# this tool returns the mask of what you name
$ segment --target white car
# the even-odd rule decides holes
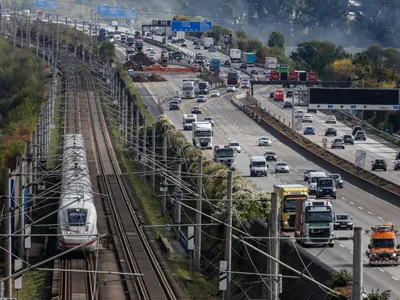
[[[197,99],[197,103],[202,103],[207,102],[207,99],[205,95],[199,95]]]
[[[335,116],[326,116],[326,120],[325,123],[330,124],[336,124],[336,120],[337,121]]]
[[[297,110],[295,113],[295,118],[303,118],[303,117],[305,113],[303,110]]]
[[[302,119],[302,122],[305,123],[312,123],[313,121],[313,116],[308,114],[305,114]]]
[[[150,52],[155,50],[152,48],[148,48],[147,47],[146,52]]]
[[[211,123],[212,126],[215,126],[215,122],[212,117],[204,117],[204,121],[207,122]]]
[[[235,149],[237,153],[241,153],[241,149],[242,150],[239,142],[235,141],[230,141],[228,145],[230,148],[234,148]]]
[[[217,90],[213,90],[215,91],[211,91],[211,97],[220,97],[220,92]]]
[[[258,144],[260,146],[271,146],[272,144],[272,142],[270,138],[268,137],[261,137],[260,139],[259,137]]]
[[[289,173],[289,167],[287,163],[285,162],[278,162],[275,166],[275,173]]]
[[[154,51],[150,51],[150,55],[152,55],[156,56],[156,52]]]
[[[331,141],[331,147],[332,149],[336,148],[340,148],[345,149],[345,144],[343,139],[341,138],[336,138]]]
[[[228,85],[227,88],[227,92],[235,92],[236,91],[236,87],[233,85]]]
[[[149,59],[153,59],[154,60],[155,59],[155,55],[154,54],[150,54],[148,55]]]

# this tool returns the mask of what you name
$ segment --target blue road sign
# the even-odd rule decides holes
[[[49,9],[55,9],[56,7],[56,1],[49,1],[48,6]]]
[[[102,11],[105,10],[115,9],[119,9],[119,7],[117,6],[102,5],[98,5],[97,8],[97,12],[98,14],[102,14]]]
[[[333,108],[333,105],[328,105],[328,108]]]
[[[399,110],[399,106],[393,106],[394,111],[395,110]]]
[[[44,9],[48,8],[48,5],[47,0],[36,0],[35,5],[36,9]]]
[[[131,8],[127,10],[127,17],[128,19],[132,19],[136,18],[136,9],[133,9]]]
[[[207,32],[212,30],[212,22],[192,22],[176,21],[172,21],[171,26],[171,30],[174,32]]]
[[[110,8],[112,9],[103,10],[101,14],[102,14],[102,17],[107,18],[121,19],[126,18],[126,10],[122,9]]]
[[[356,109],[357,106],[355,105],[351,105],[351,109]]]

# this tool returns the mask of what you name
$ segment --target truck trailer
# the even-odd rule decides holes
[[[242,53],[240,49],[230,49],[230,59],[232,63],[240,63],[241,61],[241,57]]]
[[[212,138],[213,134],[212,130],[212,126],[210,122],[193,122],[192,125],[192,135],[193,145],[198,148],[203,149],[212,149]]]
[[[248,65],[254,65],[255,63],[255,53],[243,52],[242,53],[242,63],[244,63]]]

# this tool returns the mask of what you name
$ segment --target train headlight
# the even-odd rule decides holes
[[[69,231],[67,231],[67,234],[71,234],[71,232]]]

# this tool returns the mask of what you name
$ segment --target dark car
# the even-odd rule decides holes
[[[400,149],[396,154],[396,155],[395,159],[398,160],[400,159]]]
[[[338,214],[334,213],[334,230],[344,230],[348,229],[352,230],[353,228],[353,218],[346,214]]]
[[[337,132],[336,128],[330,127],[326,129],[325,132],[325,136],[337,136]]]
[[[202,113],[199,107],[198,106],[194,106],[193,108],[192,106],[191,113],[194,114],[201,114]]]
[[[246,63],[243,63],[240,65],[240,69],[244,69],[247,70],[247,64]]]
[[[254,69],[250,72],[252,76],[253,75],[258,75],[258,74],[257,70],[254,70]]]
[[[169,104],[169,109],[172,110],[180,110],[180,106],[178,101],[171,101]]]
[[[180,47],[186,47],[188,46],[184,43],[180,45],[182,46]]]
[[[381,158],[378,158],[373,161],[372,162],[371,171],[379,170],[387,171],[387,164],[386,160]]]
[[[344,141],[345,144],[349,144],[354,145],[354,139],[352,135],[348,134],[344,135],[342,136],[344,137],[342,137]]]
[[[357,133],[355,132],[362,131],[363,131],[363,128],[360,126],[354,126],[352,130],[352,134],[353,136]]]
[[[196,39],[193,43],[193,45],[199,45],[198,41]]]
[[[332,197],[330,198],[336,199],[336,189],[335,180],[332,178],[319,178],[317,182],[317,198]]]
[[[224,65],[225,66],[231,66],[231,61],[229,60],[225,60]]]
[[[172,40],[173,36],[172,38],[172,35],[168,35],[168,40]]]
[[[332,178],[335,180],[336,187],[341,188],[343,188],[343,181],[340,174],[331,174],[327,177]]]
[[[275,92],[271,92],[269,98],[270,99],[274,99],[275,95]]]
[[[293,107],[291,102],[286,101],[283,106],[283,108],[292,108]]]
[[[171,43],[175,44],[176,42],[177,44],[177,40],[176,39],[172,39]]]
[[[357,131],[354,136],[354,140],[362,140],[366,141],[366,133],[363,131]]]
[[[287,91],[286,96],[288,98],[293,96],[293,91]]]
[[[178,38],[177,43],[185,43],[186,40],[184,39],[179,39]]]
[[[400,158],[398,161],[397,159],[394,163],[394,171],[400,170]]]
[[[277,154],[275,152],[271,151],[268,151],[263,154],[263,155],[267,161],[277,161]]]
[[[195,45],[194,49],[196,50],[200,50],[201,49],[200,45]]]

